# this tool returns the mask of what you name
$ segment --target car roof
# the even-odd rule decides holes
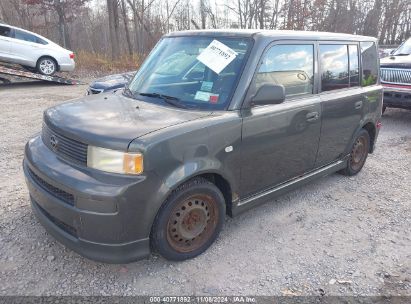
[[[341,33],[306,31],[280,30],[271,30],[249,29],[226,29],[224,30],[194,30],[174,32],[167,35],[168,37],[185,36],[226,36],[249,37],[259,36],[264,37],[286,39],[311,40],[328,40],[363,41],[375,41],[378,39],[373,37],[356,35]]]
[[[42,39],[47,41],[49,43],[55,44],[54,42],[43,36],[34,32],[27,30],[24,29],[19,27],[10,25],[9,24],[1,23],[0,21],[0,26],[6,26],[11,28],[20,30],[29,34],[34,35]]]

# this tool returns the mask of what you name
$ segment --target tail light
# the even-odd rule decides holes
[[[69,55],[70,59],[74,59],[75,57],[74,53],[72,53]]]
[[[382,124],[379,120],[376,125],[376,128],[379,129],[382,127]]]

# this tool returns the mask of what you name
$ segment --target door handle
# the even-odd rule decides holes
[[[355,105],[355,109],[360,109],[362,106],[363,102],[361,101],[357,101],[356,103],[355,101],[354,107]]]
[[[317,112],[309,112],[311,113],[307,113],[306,115],[306,119],[309,123],[310,122],[317,120],[319,117],[319,113]]]

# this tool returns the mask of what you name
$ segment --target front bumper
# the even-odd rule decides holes
[[[409,88],[400,86],[396,86],[392,85],[393,86],[384,85],[384,93],[383,102],[384,106],[391,107],[410,109],[411,109],[411,85]]]
[[[61,159],[44,145],[40,137],[36,137],[28,142],[25,149],[25,158],[23,162],[24,173],[29,191],[33,210],[40,222],[52,236],[68,247],[84,256],[94,260],[112,263],[127,263],[150,255],[149,237],[152,223],[156,212],[153,202],[158,200],[159,190],[162,182],[154,176],[127,176],[116,174],[110,174],[87,168],[76,166]]]

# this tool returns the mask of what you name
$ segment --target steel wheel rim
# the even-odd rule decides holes
[[[361,167],[365,159],[367,152],[368,147],[366,137],[362,136],[358,138],[354,144],[351,154],[350,160],[351,164],[351,168],[354,170],[359,170]]]
[[[174,208],[169,218],[167,229],[167,240],[171,247],[178,252],[185,253],[194,251],[202,247],[210,238],[213,234],[215,232],[218,220],[218,210],[217,203],[211,196],[205,195],[194,195],[180,203]]]
[[[45,74],[49,75],[53,73],[55,69],[55,63],[48,59],[45,60],[41,61],[40,66],[40,70]]]

